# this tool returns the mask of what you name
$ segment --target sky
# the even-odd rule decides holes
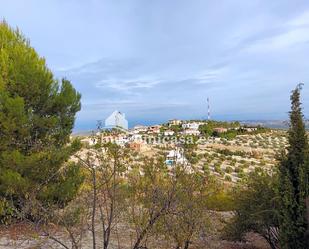
[[[305,82],[302,94],[302,99],[305,117],[309,112],[309,99],[304,98],[309,95],[309,0],[215,0],[37,0],[0,0],[0,18],[6,20],[12,27],[19,27],[40,55],[46,58],[47,63],[57,78],[68,78],[82,95],[82,109],[77,116],[75,130],[88,130],[94,128],[97,120],[103,120],[116,109],[125,113],[130,125],[161,123],[173,118],[186,119],[201,119],[207,117],[207,97],[211,98],[211,118],[223,120],[263,120],[286,119],[289,111],[289,94],[299,82]]]

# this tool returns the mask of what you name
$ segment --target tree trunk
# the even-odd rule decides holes
[[[306,203],[307,217],[307,226],[308,224],[307,232],[309,229],[309,195],[306,199]]]
[[[92,170],[93,191],[93,195],[92,212],[92,217],[91,224],[92,228],[91,231],[92,233],[93,249],[96,249],[96,244],[95,223],[96,205],[97,194],[96,190],[96,172],[94,168]]]
[[[189,249],[190,241],[188,240],[186,240],[185,244],[184,249]]]
[[[165,210],[165,208],[162,208],[153,218],[149,220],[148,224],[142,231],[138,237],[137,240],[134,245],[133,249],[139,249],[140,247],[140,245],[142,241],[148,232],[153,226],[155,223],[159,218]]]

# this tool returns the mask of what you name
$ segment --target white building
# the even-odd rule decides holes
[[[127,130],[128,128],[128,122],[125,117],[125,114],[120,112],[116,110],[105,120],[105,128],[121,128]]]
[[[228,129],[226,128],[220,127],[216,127],[218,128],[214,128],[214,131],[218,133],[224,133],[228,131]]]
[[[159,134],[160,132],[160,130],[161,126],[159,125],[156,125],[148,127],[148,133],[152,133]]]
[[[192,135],[196,136],[200,135],[200,131],[195,129],[187,129],[183,131],[182,134],[185,135]]]
[[[182,124],[182,128],[185,129],[187,129],[198,130],[198,129],[200,125],[200,123],[192,122],[193,123],[188,123]]]
[[[165,163],[170,166],[174,164],[174,163],[179,164],[188,164],[188,162],[184,155],[183,150],[182,150],[178,148],[177,149],[169,151],[168,155],[167,155]]]
[[[128,142],[129,144],[129,139],[125,136],[119,136],[115,138],[115,143],[118,145],[123,146],[127,144]]]
[[[140,134],[135,134],[130,137],[130,141],[137,142],[142,142],[143,140],[143,136]]]
[[[144,133],[148,131],[148,127],[140,125],[135,125],[133,129],[135,134],[142,133]]]
[[[165,132],[164,130],[164,136],[173,136],[174,135],[174,131],[170,130],[166,130]]]
[[[174,125],[178,125],[182,124],[182,121],[181,120],[173,119],[171,121],[170,119],[168,123],[170,127],[171,126]]]

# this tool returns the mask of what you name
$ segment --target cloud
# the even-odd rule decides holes
[[[290,91],[298,81],[305,81],[304,96],[309,95],[309,88],[305,86],[309,81],[308,61],[309,45],[309,4],[307,0],[254,0],[250,1],[236,0],[211,1],[159,0],[150,2],[137,0],[116,2],[112,0],[94,1],[51,1],[47,3],[37,0],[28,0],[22,9],[18,0],[2,0],[0,13],[10,24],[19,26],[39,53],[44,56],[57,77],[67,77],[82,94],[82,110],[78,115],[77,126],[103,117],[116,109],[126,112],[128,118],[142,121],[153,120],[160,122],[170,118],[192,118],[204,117],[206,112],[205,102],[207,97],[211,98],[213,117],[247,117],[263,118],[270,113],[277,113],[277,117],[287,115]],[[304,105],[305,110],[309,110],[309,103],[305,98]]]
[[[309,42],[309,27],[302,27],[304,28],[300,28],[292,29],[282,34],[278,35],[274,37],[268,38],[263,39],[253,44],[247,48],[248,53],[249,52],[260,53],[266,53],[279,51],[279,52],[285,49],[287,49],[294,46],[299,46],[300,44]]]
[[[309,11],[304,11],[304,12],[297,16],[291,19],[288,23],[288,25],[293,26],[308,26],[309,24]]]
[[[217,82],[223,77],[223,75],[227,69],[228,68],[223,67],[222,68],[212,69],[207,69],[204,71],[198,73],[193,79],[195,79],[197,84],[207,84]]]
[[[309,42],[309,10],[297,15],[290,19],[285,20],[281,25],[277,25],[269,30],[272,32],[263,32],[259,34],[255,34],[252,38],[247,39],[247,45],[244,46],[244,49],[248,52],[259,53],[263,54],[271,52],[281,52],[289,48],[293,49],[293,47],[300,46]]]
[[[105,79],[96,84],[97,89],[98,88],[107,88],[105,87],[111,88],[115,90],[120,91],[130,92],[134,90],[147,88],[151,88],[157,85],[162,82],[160,80],[143,78],[137,78],[135,79]]]

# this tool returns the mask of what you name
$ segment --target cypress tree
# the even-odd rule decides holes
[[[279,191],[281,207],[279,211],[280,213],[280,240],[281,248],[292,249],[303,249],[307,248],[305,240],[305,233],[307,228],[305,199],[308,195],[308,173],[308,138],[307,138],[300,99],[300,93],[302,88],[302,84],[299,84],[292,92],[290,99],[291,101],[291,110],[289,114],[290,118],[290,127],[288,133],[289,148],[287,148],[287,152],[282,158],[279,167]]]

